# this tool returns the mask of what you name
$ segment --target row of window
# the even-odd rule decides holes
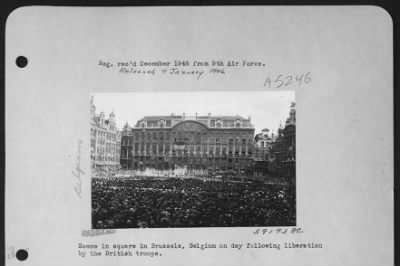
[[[251,163],[248,158],[240,158],[218,157],[214,157],[190,159],[190,157],[178,157],[170,158],[170,160],[166,161],[161,158],[155,158],[157,159],[146,157],[140,157],[135,160],[135,161],[154,162],[162,162],[166,163],[170,162],[183,161],[187,162],[190,164],[196,163],[197,162],[201,162],[205,163],[208,161],[214,161],[218,163],[220,161],[225,161],[229,163],[236,163],[240,162],[244,164],[245,163]],[[129,158],[121,158],[121,160],[125,160]]]
[[[218,120],[212,119],[209,126],[215,128],[233,128],[250,127],[251,125],[249,121],[245,120],[244,121],[238,120]],[[146,121],[142,121],[139,123],[141,128],[158,128],[171,127],[171,120],[148,120]],[[207,120],[206,120],[201,120],[206,126],[208,122]]]
[[[174,131],[170,132],[169,131],[165,132],[146,132],[148,133],[140,132],[134,132],[133,136],[135,140],[139,140],[148,139],[146,140],[155,139],[170,139],[172,135],[174,137],[183,138],[188,136],[192,139],[193,138],[198,138],[206,136],[213,136],[217,134],[215,134],[207,132],[180,132]],[[233,134],[228,132],[226,133],[219,133],[219,135],[226,135],[226,139],[229,135]],[[235,135],[250,135],[247,133],[237,133],[236,131]]]
[[[114,141],[118,140],[117,139],[117,133],[109,132],[96,129],[92,128],[91,129],[91,135],[92,137]]]
[[[108,162],[118,162],[120,161],[120,157],[118,156],[112,157],[114,156],[104,156],[100,155],[94,156],[96,155],[91,155],[91,159],[94,160]]]
[[[187,138],[174,138],[172,143],[178,143],[187,145],[190,144],[194,144],[198,145],[203,144],[204,146],[207,142],[210,144],[214,143],[217,145],[225,145],[227,144],[231,146],[235,144],[237,145],[241,144],[244,145],[248,144],[253,143],[251,139],[241,139],[237,138],[233,139],[217,138],[213,138],[195,139],[195,140]],[[139,142],[143,144],[144,143],[150,143],[148,142],[155,143],[164,143],[164,138],[160,138],[157,142],[157,139],[153,139],[153,141],[148,141],[144,140],[140,141],[133,141],[129,138],[123,138],[122,141],[122,146],[130,146],[135,142],[136,145]],[[169,145],[170,141],[169,139],[165,141],[166,145]]]
[[[160,128],[167,127],[171,127],[171,120],[147,120],[147,127],[149,128],[153,128],[162,127]],[[141,122],[141,126],[142,128],[146,127],[146,122],[142,121],[144,122]]]
[[[165,148],[166,153],[167,152],[171,150],[188,150],[195,151],[193,150],[200,151],[207,151],[207,146],[209,151],[213,151],[215,149],[216,151],[220,151],[222,150],[223,152],[228,151],[228,149],[231,153],[233,150],[238,151],[242,150],[243,151],[247,149],[248,150],[252,150],[252,146],[246,146],[242,145],[242,146],[238,145],[234,146],[220,145],[206,145],[206,144],[194,146],[195,145],[183,145],[175,144],[171,146],[172,145],[150,145],[152,144],[148,143],[145,145],[139,145],[137,142],[133,147],[134,152],[135,151],[144,151],[145,149],[148,151],[152,150],[156,151],[157,149],[162,152]]]
[[[231,158],[232,157],[251,157],[252,155],[252,151],[248,151],[247,154],[245,151],[239,152],[230,152],[228,153],[224,151],[223,151],[221,155],[221,152],[216,150],[215,155],[213,151],[209,151],[208,156],[213,157]],[[182,150],[173,150],[172,152],[172,156],[178,156],[185,155],[183,156],[192,155],[194,156],[196,154],[192,151]],[[130,153],[129,150],[123,150],[121,153],[121,158],[132,158],[133,154]],[[147,152],[147,154],[156,155],[158,151],[149,151],[151,152]],[[144,152],[135,152],[136,154],[141,153],[139,154],[144,154]],[[169,154],[169,150],[164,153]],[[162,154],[161,150],[158,154]],[[203,153],[206,154],[206,152]]]
[[[210,127],[217,127],[215,128],[227,127],[231,128],[232,127],[238,128],[242,127],[242,123],[240,121],[236,122],[233,120],[222,120],[224,121],[216,120],[211,120],[210,123]]]
[[[97,141],[97,146],[96,143],[96,139],[91,139],[91,146],[93,147],[98,146],[111,145],[115,145],[113,146],[118,147],[120,146],[118,142],[108,142],[104,139],[102,139],[98,138]]]
[[[104,146],[97,146],[97,148],[96,149],[97,153],[119,153],[119,147],[112,143],[106,143],[106,145]]]

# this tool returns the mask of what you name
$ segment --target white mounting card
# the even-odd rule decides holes
[[[393,265],[393,246],[393,28],[391,16],[384,9],[374,6],[108,7],[64,7],[31,6],[15,9],[6,21],[6,73],[5,109],[6,133],[5,236],[6,265]],[[181,136],[179,130],[194,137],[193,141]],[[297,128],[289,145],[290,128]]]

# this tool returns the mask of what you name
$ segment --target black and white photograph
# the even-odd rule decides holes
[[[114,228],[219,227],[270,226],[296,226],[296,105],[293,91],[261,92],[141,93],[100,93],[91,95],[91,147],[92,181],[92,227],[97,229]]]
[[[56,265],[236,266],[259,265],[393,265],[393,180],[394,176],[393,85],[393,20],[388,12],[377,6],[261,6],[95,6],[26,6],[15,9],[6,19],[5,96],[5,253],[7,266]]]

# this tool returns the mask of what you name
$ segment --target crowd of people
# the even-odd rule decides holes
[[[226,182],[188,178],[184,179],[170,178],[162,180],[155,178],[140,179],[136,178],[92,178],[92,227],[96,229],[111,228],[137,228],[200,227],[273,226],[296,226],[296,218],[295,187],[286,185],[274,185],[257,182]]]

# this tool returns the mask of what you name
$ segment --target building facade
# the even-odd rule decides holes
[[[270,153],[272,145],[273,139],[273,134],[270,134],[270,133],[269,129],[265,128],[266,129],[263,129],[261,133],[255,135],[255,147],[254,158],[258,160],[263,160],[268,161],[270,158]]]
[[[93,96],[91,99],[91,158],[92,168],[110,171],[117,171],[120,167],[120,157],[121,135],[116,126],[115,118],[115,114],[112,112],[110,113],[108,118],[106,118],[104,112],[102,112],[98,115],[96,112],[96,108],[93,102]]]
[[[280,126],[278,130],[278,134],[274,140],[271,144],[271,157],[269,165],[269,171],[284,176],[291,178],[292,181],[294,181],[296,176],[296,112],[295,103],[292,103],[290,111],[289,116],[286,121],[285,127]]]
[[[295,104],[293,103],[290,111],[290,115],[286,122],[285,127],[283,130],[283,162],[284,175],[290,177],[294,179],[296,175],[296,118],[296,113]]]
[[[255,142],[254,153],[254,176],[265,176],[265,174],[269,172],[269,163],[271,156],[271,151],[273,139],[273,135],[270,135],[270,133],[269,129],[265,128],[266,129],[263,129],[261,133],[256,134],[254,144]]]
[[[210,116],[212,115],[189,117],[171,114],[170,116],[147,116],[138,121],[135,126],[131,127],[127,124],[123,127],[121,142],[121,169],[138,169],[142,170],[149,168],[162,170],[183,167],[189,169],[199,169],[211,171],[238,171],[243,172],[250,171],[253,165],[254,129],[250,119],[239,116]]]

